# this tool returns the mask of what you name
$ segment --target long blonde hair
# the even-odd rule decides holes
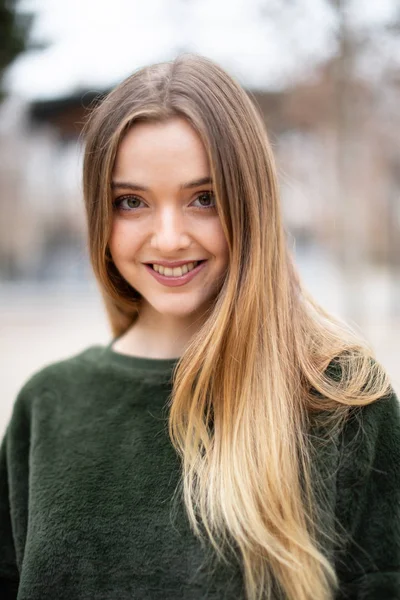
[[[330,434],[342,425],[351,406],[368,404],[389,392],[390,384],[385,371],[374,358],[371,348],[348,325],[324,311],[303,288],[287,246],[282,220],[274,161],[264,124],[258,110],[239,84],[211,60],[194,54],[184,54],[172,61],[141,68],[112,91],[91,113],[85,129],[84,190],[91,260],[105,301],[113,333],[119,336],[133,324],[140,310],[140,295],[122,278],[112,261],[108,246],[112,219],[111,176],[118,146],[125,132],[140,120],[162,121],[178,115],[185,117],[200,135],[209,157],[220,219],[229,248],[229,266],[226,278],[204,324],[192,340],[175,368],[169,416],[169,431],[172,443],[181,457],[183,500],[192,529],[200,538],[206,536],[220,557],[227,557],[227,550],[234,548],[242,563],[247,600],[271,598],[275,583],[289,600],[331,600],[338,578],[320,540],[334,535],[319,522],[317,506],[322,490],[312,473],[313,451],[307,434],[315,416],[325,415]],[[336,364],[335,378],[330,370]]]

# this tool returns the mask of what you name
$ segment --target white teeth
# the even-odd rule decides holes
[[[181,276],[194,269],[198,265],[198,261],[194,261],[196,262],[191,262],[181,266],[181,267],[170,268],[168,267],[163,267],[162,265],[152,264],[155,271],[165,276],[177,277]]]

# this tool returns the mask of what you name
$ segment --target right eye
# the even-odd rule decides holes
[[[114,200],[113,204],[114,208],[126,211],[134,210],[140,208],[137,203],[144,202],[136,196],[130,195],[126,195],[118,198]]]

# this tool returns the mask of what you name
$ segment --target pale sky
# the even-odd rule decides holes
[[[299,0],[292,2],[281,0],[111,0],[21,0],[21,6],[37,14],[32,37],[49,43],[47,49],[26,55],[18,59],[9,70],[5,82],[11,92],[29,99],[42,99],[66,95],[78,89],[100,89],[112,86],[143,65],[173,58],[181,50],[198,52],[215,60],[237,77],[245,86],[261,88],[278,88],[287,84],[312,65],[324,60],[335,51],[335,17],[325,0]],[[353,8],[352,18],[365,27],[390,18],[396,0],[352,0]],[[262,10],[276,16],[261,15]]]

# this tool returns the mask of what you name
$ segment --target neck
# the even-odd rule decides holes
[[[129,355],[165,359],[181,357],[192,337],[199,329],[203,323],[205,315],[191,315],[185,318],[161,314],[146,305],[141,307],[138,317],[134,323],[115,343],[113,347],[116,351]]]

